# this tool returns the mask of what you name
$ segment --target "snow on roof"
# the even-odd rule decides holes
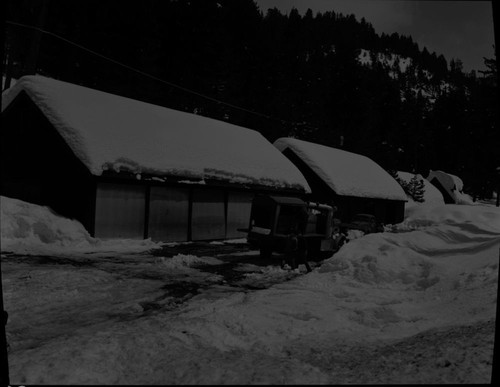
[[[321,145],[292,138],[280,138],[273,144],[283,152],[289,148],[298,156],[326,183],[339,195],[398,200],[407,200],[406,194],[400,185],[385,170],[372,160],[364,156],[341,150]]]
[[[457,187],[456,183],[458,182],[461,186],[462,189],[463,185],[463,184],[460,179],[456,176],[450,174],[439,170],[434,171],[430,170],[427,180],[431,181],[433,178],[437,178],[443,186],[445,188],[451,191],[452,191],[458,188]]]
[[[463,193],[463,182],[461,178],[455,175],[438,170],[430,170],[427,180],[431,181],[435,177],[443,186],[447,190],[448,190],[451,196],[457,204],[472,204],[473,202],[472,198],[467,194]]]
[[[417,173],[417,178],[424,181],[424,187],[425,191],[424,194],[425,204],[444,204],[444,200],[443,196],[439,190],[431,183],[421,175]],[[406,182],[409,182],[416,174],[402,171],[398,171],[398,176]]]
[[[93,175],[99,176],[107,169],[123,170],[135,173],[144,173],[156,176],[180,176],[195,179],[215,179],[244,184],[255,184],[280,188],[291,188],[311,192],[307,182],[295,166],[258,132],[224,122],[142,102],[41,76],[24,76],[2,96],[2,112],[21,91],[25,91],[57,130],[75,154],[87,167]]]

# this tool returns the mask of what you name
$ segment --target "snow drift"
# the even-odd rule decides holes
[[[91,237],[80,222],[60,216],[48,207],[36,205],[1,195],[0,200],[1,218],[1,251],[6,252],[13,252],[19,254],[69,254],[89,252],[104,252],[108,251],[121,252],[137,252],[146,251],[160,247],[162,243],[155,243],[150,240],[128,240],[120,239],[106,241]]]

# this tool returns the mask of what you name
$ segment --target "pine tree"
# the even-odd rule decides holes
[[[421,203],[425,201],[424,195],[425,191],[424,183],[423,179],[419,179],[417,175],[415,174],[412,178],[408,184],[408,191],[407,193],[412,197],[414,201],[419,202]]]
[[[388,169],[387,171],[395,180],[399,182],[400,179],[397,171],[393,169]]]

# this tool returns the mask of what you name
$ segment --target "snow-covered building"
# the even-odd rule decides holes
[[[418,180],[422,180],[424,184],[424,191],[423,198],[425,203],[434,205],[445,204],[443,196],[438,188],[437,188],[421,175],[417,173]],[[416,174],[402,171],[397,172],[399,178],[403,180],[404,182],[409,183]],[[412,200],[411,197],[407,199]]]
[[[305,177],[312,191],[311,199],[336,205],[338,209],[338,215],[343,221],[348,221],[357,213],[367,213],[375,215],[379,221],[387,224],[401,222],[404,217],[404,207],[407,200],[405,192],[392,176],[376,163],[367,157],[342,150],[293,138],[280,138],[273,144],[295,164]]]
[[[2,95],[1,194],[37,204],[47,205],[60,214],[79,220],[93,236],[104,238],[151,238],[155,240],[176,241],[236,238],[244,235],[236,229],[248,226],[251,199],[257,191],[300,196],[310,192],[307,182],[296,167],[258,132],[201,116],[177,111],[41,76],[25,76]]]
[[[471,197],[463,192],[463,182],[458,176],[454,175],[438,170],[430,170],[427,180],[431,182],[441,193],[443,197],[446,204],[470,204],[473,202]]]

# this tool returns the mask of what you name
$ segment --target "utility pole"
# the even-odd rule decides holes
[[[1,257],[0,260],[0,386],[6,386],[10,384],[8,358],[7,344],[6,335],[7,313],[4,309],[3,296],[3,284],[1,270]],[[5,20],[6,19],[2,18],[2,25],[4,32],[6,25]],[[2,75],[5,69],[3,68],[7,64],[2,60]],[[1,104],[1,94],[0,92],[0,106]],[[5,50],[5,44],[4,47]]]
[[[33,38],[31,44],[30,50],[28,52],[26,61],[23,70],[23,75],[32,75],[36,74],[37,68],[37,64],[42,36],[42,31],[35,29],[33,32]],[[37,24],[37,28],[44,29],[47,14],[48,4],[48,0],[42,0],[41,9],[40,8]]]
[[[500,27],[498,24],[500,21],[499,16],[500,8],[497,2],[492,0],[491,2],[492,8],[494,32],[495,52],[495,58],[497,69],[497,91],[497,103],[500,98],[499,86],[500,87],[498,76],[499,63],[500,63],[498,56],[498,45],[500,42]],[[500,350],[499,348],[500,342],[498,329],[495,328],[493,358],[492,366],[491,385],[497,385],[500,380],[499,370],[500,366],[499,361]],[[498,299],[500,295],[500,276],[497,285],[496,321],[498,322],[500,317]],[[499,206],[500,184],[500,167],[495,168],[497,172],[498,185],[496,205],[497,207]],[[497,113],[497,124],[498,126],[498,111]],[[500,258],[500,248],[499,250],[499,260]],[[495,129],[498,130],[498,127]]]
[[[1,314],[0,319],[1,323],[0,332],[0,358],[1,362],[0,367],[0,386],[6,386],[10,384],[9,375],[8,355],[7,348],[6,331],[7,317],[7,313],[4,309],[3,298],[3,291],[1,281],[0,282],[0,312]],[[1,269],[1,263],[0,266]],[[0,274],[1,277],[1,271]]]
[[[496,168],[497,176],[496,174],[497,184],[497,190],[496,203],[496,207],[499,207],[500,205],[500,166]]]

